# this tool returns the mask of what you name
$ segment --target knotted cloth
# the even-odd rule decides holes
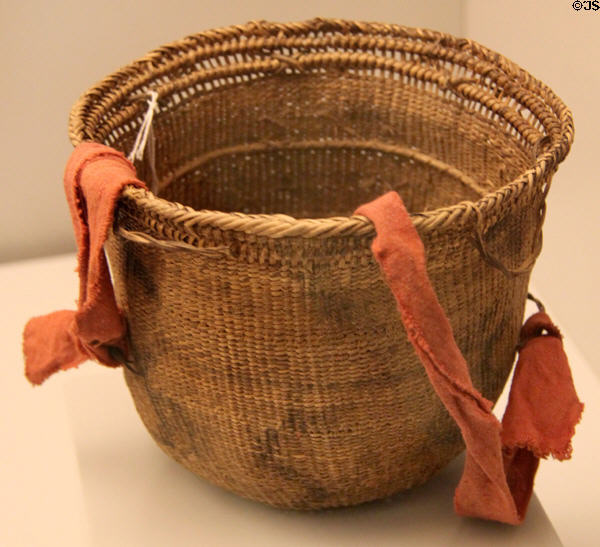
[[[467,450],[464,471],[455,494],[455,509],[459,514],[518,524],[523,520],[532,492],[534,478],[540,458],[552,455],[559,459],[570,458],[571,438],[584,408],[577,397],[559,332],[545,313],[537,313],[526,322],[521,333],[520,352],[502,425],[491,412],[492,406],[472,385],[467,365],[454,339],[450,324],[433,290],[426,271],[424,247],[399,195],[392,191],[356,209],[355,213],[369,218],[374,224],[377,234],[370,247],[396,300],[407,333],[435,391],[460,428]],[[24,349],[27,379],[39,385],[54,372],[74,367],[90,358],[112,367],[121,364],[113,358],[114,348],[127,357],[126,324],[116,303],[103,247],[114,220],[114,212],[122,190],[127,184],[145,188],[145,184],[137,179],[134,166],[122,153],[98,143],[82,143],[75,148],[66,166],[64,183],[78,246],[79,299],[77,311],[63,310],[29,320],[24,331]]]
[[[107,261],[104,254],[103,246],[113,223],[116,205],[123,188],[127,185],[145,188],[145,184],[136,178],[135,167],[122,153],[110,147],[97,143],[83,142],[74,149],[65,168],[64,187],[71,215],[78,251],[79,297],[77,311],[62,310],[44,316],[32,318],[25,327],[23,339],[26,377],[34,384],[40,384],[54,372],[75,367],[86,360],[93,359],[109,366],[117,366],[121,364],[112,357],[111,348],[127,356],[126,326],[122,315],[116,304]]]
[[[551,454],[558,459],[567,459],[571,453],[571,438],[584,408],[577,397],[559,332],[544,312],[533,315],[522,328],[519,357],[510,391],[508,405],[501,424],[491,412],[493,403],[482,396],[473,386],[466,362],[455,342],[450,324],[437,298],[427,274],[423,244],[399,195],[391,191],[368,203],[361,205],[354,214],[367,216],[373,223],[377,233],[371,245],[371,249],[396,300],[408,337],[425,369],[433,388],[460,428],[466,447],[466,458],[463,474],[455,493],[454,503],[457,514],[518,524],[524,519],[533,488],[533,482],[540,458]]]

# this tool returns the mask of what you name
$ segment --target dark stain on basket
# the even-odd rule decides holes
[[[320,320],[325,320],[332,323],[336,328],[342,328],[351,325],[355,326],[369,321],[372,315],[370,312],[373,306],[373,302],[365,292],[357,290],[351,291],[338,291],[314,290],[310,292],[310,299],[314,304],[316,313]]]
[[[280,442],[279,432],[276,429],[266,428],[260,438],[255,438],[255,449],[254,458],[255,464],[259,470],[276,474],[279,478],[294,484],[296,487],[288,491],[296,491],[298,486],[302,487],[304,495],[297,499],[295,505],[299,508],[310,508],[315,499],[321,502],[328,498],[328,492],[314,478],[307,476],[285,462],[290,462],[290,457],[284,455]]]
[[[308,432],[308,428],[304,412],[302,408],[290,406],[286,410],[286,417],[283,423],[284,428],[289,431],[302,433],[304,434]]]
[[[146,389],[158,419],[158,436],[163,446],[176,450],[187,460],[206,462],[214,461],[214,453],[205,431],[201,426],[201,421],[192,419],[190,415],[191,411],[169,397],[151,390],[146,382]]]
[[[342,325],[352,320],[354,313],[356,304],[353,299],[349,297],[349,295],[341,293],[337,294],[331,293],[323,293],[322,297],[318,300],[321,305],[320,309],[327,318],[339,325]]]
[[[128,285],[134,283],[141,286],[147,297],[154,297],[157,292],[157,287],[155,282],[153,273],[148,271],[146,264],[150,263],[150,261],[141,259],[138,255],[138,249],[130,242],[125,242],[125,265],[126,277]]]
[[[443,406],[439,403],[439,411],[436,416],[432,419],[424,426],[424,430],[428,432],[429,439],[428,444],[435,443],[436,447],[441,450],[446,450],[450,452],[464,446],[460,430],[456,424],[450,417],[448,413]]]

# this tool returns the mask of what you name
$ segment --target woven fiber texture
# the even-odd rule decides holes
[[[435,394],[407,338],[393,297],[369,248],[376,232],[367,217],[351,214],[360,205],[392,189],[400,193],[426,249],[428,274],[470,370],[474,385],[487,399],[496,400],[510,372],[522,323],[529,275],[540,249],[546,197],[553,174],[570,149],[573,136],[572,114],[550,89],[505,58],[473,42],[433,31],[381,24],[317,19],[293,24],[260,22],[208,31],[165,45],[103,80],[79,99],[70,115],[70,136],[73,144],[94,140],[129,153],[144,117],[150,90],[158,92],[157,108],[144,159],[136,162],[139,177],[154,191],[127,187],[121,196],[115,226],[106,247],[118,302],[127,318],[132,358],[123,372],[139,413],[154,440],[172,457],[197,474],[240,495],[282,507],[310,509],[350,505],[385,497],[426,481],[464,449],[459,430]]]

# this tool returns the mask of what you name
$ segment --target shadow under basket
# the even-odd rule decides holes
[[[503,57],[471,41],[436,32],[389,25],[318,19],[298,24],[255,23],[201,33],[160,48],[103,80],[79,99],[70,115],[71,142],[97,141],[129,154],[146,112],[149,90],[158,92],[158,104],[143,161],[136,162],[137,173],[153,192],[129,187],[123,192],[106,249],[118,302],[127,319],[132,357],[123,372],[140,416],[154,439],[166,453],[201,477],[241,495],[280,507],[310,509],[351,505],[389,496],[426,481],[464,449],[460,432],[435,393],[408,340],[393,297],[369,248],[376,232],[367,217],[352,215],[358,206],[392,189],[400,193],[426,249],[428,274],[468,365],[476,388],[495,402],[511,370],[523,317],[530,271],[540,250],[545,199],[552,176],[571,145],[573,130],[570,111],[546,86]]]

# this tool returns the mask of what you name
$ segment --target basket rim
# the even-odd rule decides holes
[[[476,62],[499,69],[501,77],[538,98],[542,98],[557,120],[561,129],[553,137],[546,135],[541,139],[547,145],[542,153],[538,152],[536,143],[535,164],[501,187],[484,195],[476,201],[465,201],[427,211],[410,213],[411,219],[421,233],[461,226],[492,216],[497,217],[520,196],[542,187],[545,196],[549,188],[551,176],[569,152],[574,136],[573,116],[568,107],[551,89],[508,58],[472,40],[433,30],[390,24],[324,18],[319,17],[307,21],[287,23],[256,21],[208,30],[182,38],[159,47],[108,76],[82,94],[72,107],[69,117],[69,136],[73,146],[85,141],[95,141],[86,132],[85,120],[100,95],[114,100],[116,87],[124,82],[140,82],[180,62],[182,54],[199,51],[203,47],[218,54],[220,44],[227,40],[276,38],[314,35],[314,33],[340,33],[354,37],[367,37],[375,41],[372,47],[376,47],[378,39],[408,39],[432,47],[452,48],[453,53],[469,55]],[[298,218],[285,214],[228,212],[194,208],[161,198],[150,191],[129,186],[124,189],[122,196],[153,216],[157,216],[191,234],[199,227],[204,226],[274,238],[287,237],[324,237],[374,234],[374,228],[369,218],[359,215],[312,218]],[[465,91],[473,84],[462,80],[459,84]],[[283,62],[273,58],[275,68]],[[504,105],[498,100],[500,112]]]

